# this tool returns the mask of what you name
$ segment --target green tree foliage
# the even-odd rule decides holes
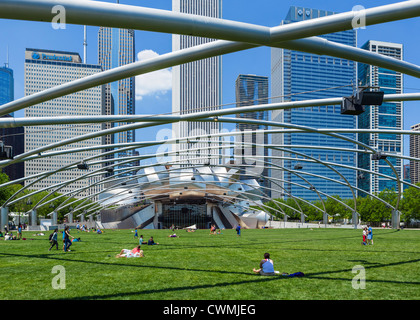
[[[403,192],[403,198],[401,202],[401,211],[403,215],[404,216],[402,216],[405,221],[420,220],[420,189],[414,187],[410,187]],[[419,187],[420,187],[420,183],[415,184]]]
[[[3,204],[12,194],[10,188],[11,187],[2,187],[4,188],[0,188],[0,204]],[[9,178],[6,173],[0,172],[0,184],[2,184],[8,182],[9,182]]]
[[[288,199],[275,199],[279,204],[276,205],[275,201],[270,201],[264,204],[272,209],[266,210],[281,220],[284,216],[277,212],[279,205],[284,210],[286,214],[290,216],[290,219],[300,220],[299,205],[306,216],[306,220],[313,221],[322,220],[324,207],[320,200],[308,203],[297,199],[286,198]],[[384,203],[380,200],[373,197],[357,197],[356,200],[357,211],[360,215],[361,220],[365,222],[379,222],[391,220],[392,214],[392,208]],[[402,212],[402,221],[408,221],[416,219],[420,219],[420,182],[417,188],[412,187],[405,190],[403,194],[403,198],[400,200],[399,209]],[[334,217],[351,219],[354,206],[354,202],[353,198],[343,199],[336,195],[323,200],[324,202],[326,211],[329,215]],[[394,190],[385,189],[375,196],[395,207],[397,203],[398,193]],[[296,208],[299,212],[294,212],[293,210],[280,204],[286,204],[291,207]],[[352,209],[347,208],[336,199],[342,202]],[[322,210],[317,210],[314,206],[315,206]],[[299,207],[296,203],[297,200]]]

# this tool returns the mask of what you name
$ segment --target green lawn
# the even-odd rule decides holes
[[[263,230],[243,230],[241,238],[237,236],[235,230],[224,230],[222,235],[209,235],[209,230],[199,230],[193,234],[178,230],[179,238],[168,238],[169,230],[139,230],[146,240],[151,236],[161,245],[153,246],[143,245],[145,258],[114,258],[122,248],[132,249],[137,243],[132,230],[107,230],[101,235],[70,230],[74,236],[81,237],[82,241],[71,246],[72,252],[64,253],[62,249],[49,251],[48,232],[43,236],[34,236],[36,232],[23,232],[27,240],[0,241],[0,287],[10,290],[0,290],[0,299],[46,300],[51,299],[75,299],[204,300],[343,300],[420,299],[420,230],[374,230],[374,246],[361,246],[361,230],[323,229],[267,229]],[[291,273],[300,271],[306,273],[304,278],[289,278],[280,276],[264,277],[252,273],[252,268],[258,266],[265,251],[270,253],[277,271]],[[357,290],[352,287],[353,278],[358,275],[351,270],[358,265],[365,267],[366,288]],[[65,289],[52,289],[53,278],[64,273],[52,273],[53,266],[63,266],[65,271]]]

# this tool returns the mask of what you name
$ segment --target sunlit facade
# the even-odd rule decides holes
[[[172,111],[174,115],[180,115],[203,111],[209,111],[221,109],[222,100],[221,77],[222,60],[221,55],[209,58],[200,60],[172,67]],[[182,143],[174,145],[175,151],[185,153],[175,157],[179,160],[182,160],[184,165],[198,163],[203,163],[202,157],[212,157],[210,164],[218,164],[220,161],[219,156],[221,155],[220,151],[217,147],[219,144],[219,138],[211,138],[209,142],[198,143],[194,144],[186,143]],[[222,0],[172,0],[172,11],[205,16],[216,18],[221,18],[222,10]],[[177,137],[187,137],[210,134],[216,134],[220,132],[220,124],[217,122],[179,122],[172,125],[173,134]],[[172,39],[172,51],[176,51],[206,43],[215,39],[173,34]]]
[[[333,195],[338,195],[342,198],[348,198],[352,197],[351,189],[346,185],[313,176],[318,175],[328,178],[343,181],[339,175],[323,165],[315,162],[318,160],[346,165],[352,169],[340,168],[340,172],[351,185],[355,185],[356,175],[353,169],[356,165],[356,156],[351,152],[333,150],[339,148],[354,148],[355,144],[323,134],[303,133],[288,133],[286,134],[274,134],[271,141],[275,144],[282,145],[287,148],[293,146],[294,151],[303,153],[313,158],[310,162],[302,161],[303,157],[291,153],[279,151],[273,151],[272,167],[285,168],[281,170],[272,170],[272,174],[289,193],[307,200],[319,200],[318,194],[308,188],[312,185],[320,191]],[[272,102],[300,101],[310,99],[318,99],[351,96],[356,82],[356,63],[346,59],[317,55],[293,50],[272,48],[271,74]],[[352,129],[356,128],[356,117],[349,115],[342,115],[340,105],[333,105],[272,111],[272,121],[317,128],[344,128]],[[292,6],[282,24],[287,24],[335,14],[334,12]],[[356,30],[348,30],[319,36],[331,41],[350,46],[356,46]],[[302,165],[302,170],[298,173],[307,172],[313,175],[302,175],[310,184],[288,170],[294,170],[296,164]],[[283,190],[272,185],[274,199],[284,195]],[[351,133],[342,135],[356,140],[356,134]],[[316,146],[331,148],[327,149],[316,148]],[[311,145],[311,149],[303,147]]]
[[[358,127],[361,129],[382,129],[403,130],[403,102],[384,102],[379,106],[365,106],[365,112],[358,116]],[[379,67],[363,64],[359,64],[358,69],[358,77],[361,85],[366,86],[377,87],[386,94],[398,94],[402,93],[403,83],[403,78],[401,73]],[[400,135],[385,133],[379,134],[372,133],[368,134],[359,134],[359,140],[378,151],[401,156],[403,153],[403,137]],[[358,179],[358,187],[371,193],[378,193],[385,189],[398,190],[397,181],[376,175],[368,174],[363,174],[363,179]],[[362,49],[388,56],[402,61],[403,53],[403,46],[401,44],[370,40],[363,45]],[[395,177],[395,173],[385,160],[372,160],[370,155],[358,154],[358,167],[376,172],[377,173]],[[400,177],[403,177],[403,171],[402,160],[394,157],[389,157],[387,160],[391,162]]]
[[[83,64],[78,53],[61,51],[32,49],[26,49],[25,56],[25,97],[38,92],[94,74],[101,72],[101,66],[95,65]],[[25,117],[91,116],[103,115],[103,86],[98,86],[31,106],[25,109]],[[73,125],[51,125],[31,126],[25,127],[25,153],[49,144],[56,143],[67,139],[97,132],[101,130],[101,124],[77,124]],[[94,150],[49,157],[41,157],[25,162],[25,177],[45,172],[57,170],[71,164],[77,164],[90,157],[97,155],[102,151]],[[30,187],[37,190],[68,181],[79,178],[88,171],[76,169],[63,170],[44,178]],[[76,180],[60,189],[60,193],[73,192],[82,188],[91,186],[101,178],[93,176],[93,178]],[[57,148],[54,151],[78,148],[98,146],[103,144],[103,137],[97,137],[93,139],[85,140]],[[90,195],[102,189],[99,185],[74,194],[78,197]],[[90,170],[100,169],[100,165],[91,165]],[[24,183],[29,184],[35,180],[31,179]]]

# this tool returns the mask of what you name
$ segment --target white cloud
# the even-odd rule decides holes
[[[136,100],[142,100],[144,96],[155,96],[155,98],[159,98],[160,96],[165,94],[172,89],[172,74],[171,69],[164,69],[137,76],[136,77]],[[138,61],[143,61],[152,58],[158,57],[160,55],[152,50],[143,50],[137,54]]]

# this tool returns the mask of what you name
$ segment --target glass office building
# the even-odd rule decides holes
[[[11,128],[0,128],[0,140],[2,140],[5,145],[12,146],[13,150],[13,155],[17,155],[24,152],[24,127],[13,127]],[[8,68],[8,64],[5,64],[5,67],[0,68],[0,105],[10,102],[14,100],[14,77],[12,69]],[[10,180],[13,180],[21,178],[24,176],[24,163],[20,162],[2,168],[2,172],[6,173],[9,177]],[[8,118],[13,117],[14,113],[2,116],[2,118]]]
[[[365,112],[358,116],[358,127],[361,129],[386,129],[403,130],[403,102],[385,102],[380,106],[365,106]],[[403,78],[401,73],[374,66],[363,64],[359,64],[358,69],[358,77],[361,85],[366,86],[377,87],[386,94],[402,94]],[[403,141],[402,135],[390,134],[373,134],[359,134],[358,139],[362,142],[379,151],[390,154],[403,155]],[[378,193],[385,189],[393,189],[397,190],[397,182],[389,179],[372,174],[363,174],[363,179],[358,179],[358,187],[371,193]],[[402,61],[403,49],[401,44],[370,40],[363,45],[362,49],[382,54]],[[370,155],[358,154],[358,167],[394,177],[396,177],[391,167],[383,160],[372,160]],[[401,178],[403,173],[402,159],[387,157],[395,168]]]
[[[235,162],[246,165],[241,170],[241,179],[258,178],[262,175],[266,177],[269,171],[268,160],[268,149],[263,146],[268,144],[268,135],[254,133],[257,130],[268,130],[268,126],[264,125],[237,123],[236,130],[243,132],[240,136],[236,136],[236,141],[243,144],[235,148]],[[236,80],[235,86],[236,100],[236,106],[238,107],[263,104],[267,104],[269,95],[268,77],[264,76],[250,75],[239,75]],[[268,121],[269,117],[268,111],[258,111],[254,112],[236,114],[236,118],[252,119]],[[271,193],[269,189],[270,184],[268,179],[263,178],[259,183],[265,187],[264,191],[269,197]],[[249,145],[252,143],[257,145]]]
[[[314,162],[318,160],[346,165],[353,168],[357,165],[354,153],[333,149],[342,148],[355,148],[355,145],[350,142],[324,135],[309,133],[285,133],[272,135],[272,143],[287,147],[316,159],[309,162],[303,161],[304,157],[294,155],[293,153],[277,151],[272,151],[272,176],[282,182],[282,187],[296,196],[309,200],[319,200],[317,193],[308,188],[312,186],[318,190],[333,195],[338,195],[342,198],[352,198],[352,192],[348,185],[335,182],[327,179],[338,180],[343,183],[344,181],[338,174],[321,164]],[[293,50],[273,48],[271,67],[272,102],[300,101],[301,100],[351,96],[356,78],[356,65],[353,61],[327,56],[322,56]],[[352,129],[356,127],[356,120],[355,116],[341,114],[340,105],[322,106],[272,111],[272,120],[289,124],[306,126],[316,128],[348,128]],[[282,24],[287,24],[334,14],[335,12],[292,6]],[[356,30],[350,30],[331,34],[321,35],[327,40],[350,46],[356,46]],[[350,184],[355,185],[356,179],[356,174],[354,170],[337,166],[340,173],[347,179]],[[273,186],[273,197],[277,198],[284,195],[283,191]],[[342,134],[349,138],[356,139],[355,133]],[[301,165],[302,169],[297,172],[293,172],[296,165]],[[309,146],[320,146],[321,148],[306,148]],[[308,182],[301,178],[297,174],[305,178]],[[315,175],[324,177],[328,179],[313,176]],[[275,170],[276,166],[282,170]]]
[[[0,105],[2,105],[9,102],[14,100],[14,79],[13,70],[5,66],[0,68]]]

